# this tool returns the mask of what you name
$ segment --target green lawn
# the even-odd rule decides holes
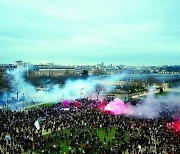
[[[103,128],[99,130],[97,128],[94,132],[98,135],[101,142],[104,143],[104,136],[106,139],[106,146],[107,144],[110,140],[110,142],[112,146],[112,141],[115,136],[116,132],[116,126],[115,126],[113,127],[112,127],[111,131],[108,132],[108,136],[105,132],[105,128],[104,130]],[[69,152],[69,149],[68,140],[62,141],[57,140],[55,143],[57,144],[55,145],[57,145],[61,144],[62,152],[63,154],[64,152],[67,153]],[[120,141],[123,142],[123,141],[128,142],[130,139],[130,133],[127,131],[126,130],[124,138],[120,138]],[[70,133],[70,129],[66,129],[64,130],[67,134],[69,138]],[[49,135],[51,135],[51,133],[47,133],[43,135],[46,137],[44,138],[48,138]],[[33,150],[34,153],[38,153],[38,151],[37,150]],[[85,128],[86,130],[89,128]],[[60,132],[59,130],[58,132]]]
[[[124,140],[125,142],[129,142],[130,140],[130,132],[128,131],[125,132]]]
[[[168,94],[168,92],[158,92],[153,95],[155,98],[156,98],[164,96],[167,96]],[[142,99],[146,99],[147,97],[147,95],[139,97]]]
[[[62,152],[63,153],[68,153],[69,151],[69,147],[67,143],[65,142],[61,142]]]
[[[106,138],[106,144],[107,146],[109,141],[112,146],[113,137],[114,139],[116,132],[116,128],[118,127],[114,126],[113,126],[109,132],[108,130],[108,135],[105,131],[105,128],[103,128],[99,129],[99,130],[95,128],[93,132],[91,132],[93,133],[91,134],[96,133],[102,143],[104,143],[104,138]],[[56,140],[58,141],[55,141],[56,146],[59,145],[61,145],[62,153],[68,153],[69,151],[69,145],[68,140],[63,140],[65,141]],[[34,105],[27,108],[26,108],[27,110],[31,109],[35,109],[45,107],[49,107],[53,105],[53,103],[42,103],[40,104]],[[124,137],[125,138],[120,138],[119,141],[122,142],[128,142],[130,139],[130,133],[127,131],[126,130]],[[53,135],[49,132],[44,133],[43,135],[46,139],[51,135]],[[63,131],[67,133],[68,138],[70,134],[70,128],[64,130]],[[35,150],[31,150],[35,153],[39,153],[37,149],[33,149]],[[89,130],[89,128],[87,127],[85,127],[84,130]],[[56,132],[59,133],[60,133],[60,131],[60,130]],[[50,144],[51,145],[50,143],[47,148],[48,148]]]
[[[163,96],[167,96],[168,92],[157,92],[159,93],[155,93],[155,97]]]
[[[113,127],[109,133],[108,131],[108,135],[106,134],[104,129],[97,130],[96,132],[99,137],[101,142],[103,143],[104,142],[104,138],[106,138],[106,140],[107,144],[110,140],[111,143],[114,136],[115,138],[116,131],[116,127]]]
[[[53,103],[40,103],[38,104],[33,105],[25,108],[27,109],[25,110],[35,109],[45,107],[49,107],[53,105]]]

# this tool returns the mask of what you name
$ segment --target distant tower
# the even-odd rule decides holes
[[[22,60],[17,60],[19,61],[16,61],[17,68],[22,67],[23,67],[23,63]]]
[[[26,73],[28,77],[29,75],[29,70],[30,64],[22,61],[23,60],[19,60],[15,62],[17,63],[16,64],[17,68],[25,68],[26,69]]]

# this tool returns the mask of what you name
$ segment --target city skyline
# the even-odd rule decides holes
[[[179,19],[180,11],[178,7],[180,5],[180,1],[162,1],[150,0],[146,1],[140,0],[136,1],[124,0],[107,1],[83,0],[75,1],[71,0],[61,1],[34,1],[18,1],[16,0],[12,1],[9,0],[0,2],[0,18],[1,22],[0,27],[0,63],[12,63],[16,60],[22,59],[21,60],[37,64],[44,63],[53,62],[57,64],[70,65],[92,65],[104,62],[105,64],[124,65],[146,66],[155,65],[180,65],[180,29],[179,31],[180,21]]]

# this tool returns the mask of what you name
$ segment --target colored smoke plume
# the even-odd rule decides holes
[[[166,124],[167,129],[172,130],[176,133],[180,135],[180,120],[177,120]]]
[[[171,92],[166,96],[156,98],[154,95],[155,93],[154,87],[151,87],[147,96],[141,103],[137,103],[137,105],[132,105],[129,103],[124,103],[122,99],[116,98],[108,104],[106,105],[105,110],[110,112],[116,115],[121,115],[121,114],[129,116],[132,116],[140,118],[144,118],[149,119],[158,118],[162,116],[167,113],[171,113],[175,120],[176,118],[177,120],[177,116],[180,111],[180,96],[175,94]],[[173,111],[173,115],[172,113]]]
[[[124,101],[118,98],[115,98],[113,101],[109,102],[110,103],[106,105],[105,110],[108,111],[109,111],[115,115],[124,114],[130,114],[132,111],[131,106],[128,104],[126,104],[123,102]]]
[[[98,86],[100,80],[109,81],[116,81],[122,79],[126,74],[114,75],[107,77],[95,77],[91,77],[85,80],[81,79],[75,80],[69,80],[65,83],[64,87],[61,87],[57,84],[51,84],[48,90],[44,91],[42,90],[38,91],[36,87],[35,87],[25,80],[25,76],[26,70],[25,68],[20,68],[13,70],[6,72],[11,78],[11,85],[13,89],[10,93],[6,92],[3,96],[3,100],[10,99],[13,97],[16,98],[18,92],[19,99],[23,97],[23,100],[27,102],[33,101],[36,102],[51,102],[55,103],[66,99],[70,100],[74,100],[82,97],[88,97],[93,99],[102,98],[107,94],[113,89],[113,85],[105,84],[103,88]],[[168,95],[164,97],[160,97],[158,98],[154,97],[154,87],[151,87],[148,96],[146,97],[141,105],[134,106],[129,104],[125,104],[122,100],[116,99],[105,106],[104,110],[110,111],[115,114],[123,114],[143,118],[155,118],[160,117],[162,113],[162,109],[166,109],[169,113],[175,109],[177,114],[180,110],[180,95],[175,95],[173,91],[174,89],[170,91]],[[99,87],[99,90],[103,89],[103,91],[100,91],[98,96],[94,94],[98,93],[97,92],[96,87]]]

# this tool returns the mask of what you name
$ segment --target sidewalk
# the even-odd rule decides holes
[[[132,96],[132,98],[138,98],[149,95],[150,93],[149,92],[145,92],[147,93],[139,94]],[[159,92],[159,90],[156,90],[151,93],[153,94],[155,94]],[[167,92],[171,90],[170,87],[169,89],[165,89],[164,92]]]

